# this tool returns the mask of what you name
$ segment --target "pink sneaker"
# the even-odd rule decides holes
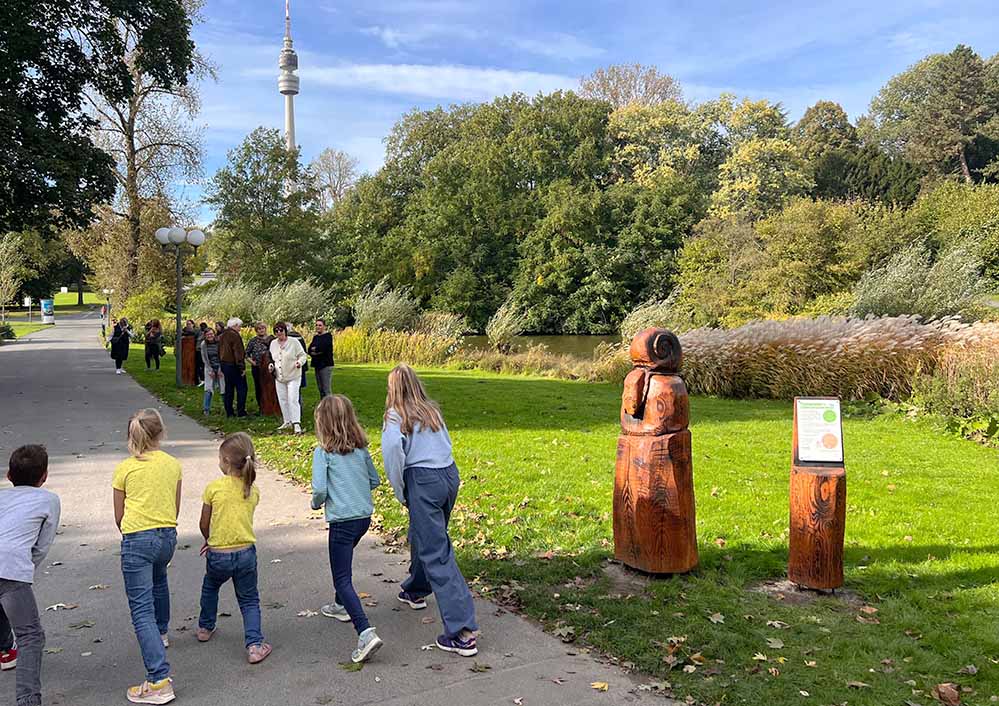
[[[263,661],[272,651],[272,647],[267,643],[262,643],[255,645],[251,645],[247,650],[249,664],[256,664]]]

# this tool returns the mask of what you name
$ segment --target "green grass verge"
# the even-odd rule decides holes
[[[21,338],[32,333],[48,328],[52,325],[33,322],[32,323],[13,321],[8,320],[8,323],[14,332],[14,333],[17,338]]]
[[[761,581],[783,578],[786,567],[791,404],[693,398],[691,416],[701,565],[692,575],[652,581],[620,581],[607,572],[612,540],[611,506],[619,392],[616,386],[432,369],[422,373],[430,392],[444,406],[464,484],[451,529],[463,570],[482,593],[513,602],[548,627],[617,657],[621,662],[670,684],[671,693],[706,703],[882,705],[931,702],[929,692],[937,682],[955,682],[974,691],[962,695],[966,704],[987,703],[999,690],[999,550],[994,512],[996,452],[942,433],[932,421],[890,416],[846,420],[848,488],[846,580],[855,602],[826,597],[803,604],[749,590]],[[253,434],[260,455],[273,467],[305,478],[313,440],[273,434],[278,421],[258,418],[239,423],[219,417],[219,401],[209,425],[224,431],[246,429]],[[388,366],[337,366],[333,388],[350,396],[371,436],[375,461]],[[194,417],[200,415],[200,390],[175,391],[171,357],[157,374],[143,371],[139,348],[127,366],[141,384]],[[402,536],[405,517],[385,486],[376,495],[384,532]],[[307,421],[317,397],[313,380],[305,395]]]

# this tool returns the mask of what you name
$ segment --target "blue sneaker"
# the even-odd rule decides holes
[[[446,635],[440,635],[437,639],[436,644],[439,649],[448,652],[456,653],[463,657],[468,657],[475,656],[478,652],[476,642],[474,635],[466,640],[456,636],[450,638]]]
[[[406,604],[415,610],[427,609],[427,604],[424,598],[401,590],[397,597],[399,601]]]

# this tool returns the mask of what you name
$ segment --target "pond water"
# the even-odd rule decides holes
[[[592,357],[594,350],[602,343],[608,343],[615,344],[621,342],[621,337],[616,335],[537,335],[517,337],[515,347],[522,350],[535,345],[544,345],[554,354],[568,354],[585,358]],[[464,347],[473,349],[484,350],[489,348],[488,338],[482,335],[464,337]]]

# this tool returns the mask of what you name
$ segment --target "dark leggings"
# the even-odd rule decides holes
[[[155,361],[156,369],[160,370],[160,350],[158,345],[151,346],[147,345],[145,348],[145,361],[147,370],[150,366],[151,361]]]
[[[115,362],[116,371],[121,369],[123,364],[123,360],[121,359],[117,359],[116,357]]]

